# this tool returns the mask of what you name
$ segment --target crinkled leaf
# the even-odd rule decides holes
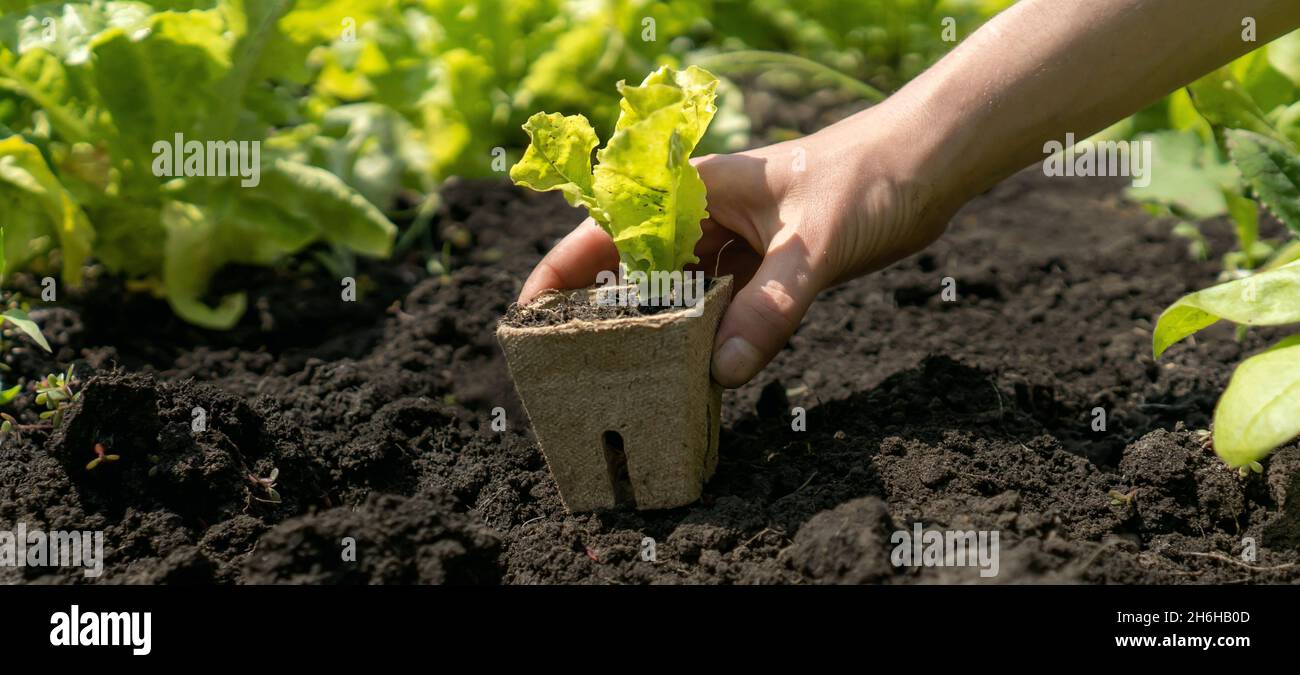
[[[94,55],[94,77],[100,97],[112,117],[117,134],[108,139],[119,159],[132,159],[140,173],[148,172],[153,160],[153,145],[160,141],[173,142],[176,134],[183,134],[185,141],[226,140],[226,135],[209,136],[207,132],[221,117],[215,112],[230,108],[233,103],[220,88],[230,74],[233,40],[226,24],[218,12],[157,13],[148,20],[149,31],[129,33],[121,29],[110,29],[96,37],[91,48]]]
[[[1288,141],[1280,141],[1267,136],[1239,129],[1228,129],[1225,133],[1230,156],[1240,171],[1242,178],[1265,207],[1294,232],[1300,233],[1300,156]]]
[[[619,84],[624,97],[615,133],[598,153],[593,185],[597,200],[608,217],[607,229],[613,238],[622,260],[630,269],[642,271],[674,271],[698,260],[693,251],[702,233],[700,222],[707,217],[705,186],[689,159],[714,114],[717,79],[703,69],[693,66],[681,72],[663,67],[648,76],[637,88]]]
[[[1293,336],[1272,348],[1241,363],[1234,373],[1216,408],[1214,416],[1213,442],[1216,453],[1230,466],[1238,467],[1260,460],[1275,448],[1300,435],[1300,415],[1295,414],[1300,407],[1300,342]]]
[[[635,271],[674,271],[698,260],[693,252],[702,232],[699,222],[707,217],[705,186],[689,159],[714,116],[717,78],[695,65],[679,72],[665,66],[647,76],[639,86],[617,85],[622,97],[616,129],[606,146],[597,152],[598,164],[592,171],[589,154],[599,141],[585,117],[535,114],[524,127],[532,141],[522,160],[511,169],[511,178],[518,184],[540,190],[561,190],[571,204],[587,206],[594,219],[610,234],[626,267]]]
[[[48,352],[52,351],[50,346],[35,322],[31,320],[23,310],[15,308],[6,311],[0,315],[4,321],[12,324],[19,330],[30,338]]]
[[[1294,263],[1272,270],[1261,272],[1249,277],[1214,286],[1185,296],[1164,311],[1157,322],[1153,335],[1154,354],[1157,359],[1170,346],[1190,335],[1223,319],[1239,324],[1254,326],[1273,326],[1300,322],[1300,263]]]
[[[551,114],[537,113],[523,127],[531,141],[522,159],[511,168],[510,177],[516,184],[539,191],[560,190],[571,205],[588,207],[595,217],[599,208],[595,202],[591,158],[592,151],[599,142],[588,120],[582,115],[564,116],[558,113]]]
[[[65,62],[76,65],[90,58],[89,46],[95,36],[110,28],[121,28],[131,32],[143,30],[148,17],[156,12],[154,8],[143,2],[118,1],[86,3],[52,2],[35,6],[22,12],[0,17],[0,42],[12,51],[21,54],[34,49],[46,50]]]

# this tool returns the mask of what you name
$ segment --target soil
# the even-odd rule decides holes
[[[635,293],[636,285],[628,285],[628,290],[610,289],[608,299],[600,298],[596,293],[598,286],[568,291],[545,291],[524,306],[513,302],[500,320],[501,324],[516,327],[536,327],[560,325],[571,322],[596,321],[654,315],[680,309],[684,305],[674,296],[666,297],[662,302],[646,299],[643,304]],[[706,279],[703,287],[706,293],[714,285],[714,279]]]
[[[30,428],[0,444],[0,529],[105,530],[106,569],[96,580],[75,569],[0,568],[0,583],[932,583],[936,582],[1243,583],[1300,581],[1300,448],[1288,445],[1245,479],[1223,466],[1199,438],[1234,364],[1276,335],[1260,330],[1237,342],[1228,327],[1217,327],[1155,362],[1151,356],[1151,320],[1177,296],[1215,281],[1216,264],[1191,261],[1170,225],[1121,200],[1121,182],[1083,178],[1047,178],[1030,170],[970,203],[936,246],[882,273],[825,292],[789,345],[756,381],[725,396],[720,464],[700,503],[670,511],[566,514],[508,377],[493,331],[535,261],[581,219],[558,195],[529,193],[499,181],[454,181],[444,186],[437,238],[455,242],[449,273],[430,276],[419,254],[358,264],[359,301],[341,302],[337,278],[307,264],[293,270],[230,270],[219,285],[257,288],[238,329],[210,334],[174,320],[165,304],[94,275],[85,291],[33,312],[55,349],[52,356],[19,346],[4,356],[16,375],[31,378],[74,363],[80,393],[57,432]],[[1000,531],[1000,575],[982,580],[975,568],[897,568],[889,563],[889,534],[919,521],[927,528]],[[12,407],[24,425],[40,425],[30,389]],[[96,442],[121,459],[86,470]],[[1228,224],[1216,221],[1207,232],[1222,251],[1232,237]],[[942,297],[946,277],[956,282],[956,301]],[[1241,560],[1242,547],[1254,541],[1255,563]],[[652,538],[656,561],[641,559]],[[792,429],[799,408],[807,430]]]

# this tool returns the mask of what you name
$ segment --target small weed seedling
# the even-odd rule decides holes
[[[1128,507],[1132,506],[1137,493],[1137,488],[1125,493],[1115,489],[1109,490],[1108,495],[1112,506],[1117,506]]]
[[[255,496],[251,498],[266,503],[278,504],[281,503],[281,497],[278,492],[274,487],[278,478],[279,472],[278,468],[273,468],[269,476],[263,478],[259,477],[252,473],[248,473],[248,479],[252,485],[261,489],[266,493],[267,498],[265,499]]]
[[[119,460],[120,456],[116,454],[108,454],[102,443],[95,443],[94,450],[96,457],[86,464],[86,471],[92,471],[102,463],[107,462],[115,462]]]
[[[57,428],[61,422],[65,406],[79,397],[79,392],[73,393],[72,386],[76,382],[72,365],[65,373],[49,374],[36,388],[37,393],[36,400],[37,405],[44,405],[47,409],[41,412],[39,416],[42,420],[48,421],[53,428]]]
[[[49,374],[35,385],[37,405],[44,405],[47,409],[39,413],[42,424],[21,424],[17,418],[8,413],[0,413],[0,435],[57,428],[61,422],[65,406],[79,397],[80,392],[73,392],[72,388],[76,381],[72,366],[65,373]],[[18,392],[18,387],[0,392],[0,405],[10,403]]]

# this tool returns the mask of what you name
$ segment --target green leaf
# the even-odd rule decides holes
[[[1197,80],[1187,87],[1197,111],[1216,129],[1230,129],[1245,130],[1268,136],[1280,141],[1285,140],[1266,118],[1264,112],[1232,74],[1230,66],[1225,66]]]
[[[1214,418],[1213,441],[1216,453],[1231,467],[1240,467],[1260,460],[1275,448],[1300,435],[1300,415],[1295,414],[1300,404],[1300,336],[1292,336],[1272,348],[1241,363],[1234,373],[1216,408]]]
[[[1229,154],[1245,182],[1265,207],[1294,232],[1300,233],[1300,157],[1290,143],[1249,131],[1229,128],[1225,133]]]
[[[23,310],[14,308],[6,311],[0,315],[0,322],[7,322],[11,323],[23,333],[33,340],[47,352],[52,352],[51,347],[35,322],[31,320]]]
[[[199,206],[172,201],[163,210],[162,221],[167,237],[164,248],[165,265],[162,272],[167,300],[177,315],[189,322],[208,328],[222,330],[232,327],[244,313],[247,303],[245,294],[229,294],[220,299],[216,307],[205,304],[202,299],[206,293],[209,279],[229,259],[216,236],[217,226]]]
[[[1234,224],[1240,249],[1245,256],[1249,267],[1253,268],[1256,263],[1255,253],[1256,245],[1259,241],[1259,212],[1258,205],[1235,190],[1224,190],[1224,196],[1230,218]]]
[[[1223,319],[1250,326],[1273,326],[1300,322],[1300,261],[1202,290],[1183,297],[1164,311],[1158,320],[1153,335],[1154,354],[1157,359],[1170,346],[1190,335]]]
[[[81,282],[83,266],[89,254],[94,234],[86,217],[71,195],[51,172],[38,148],[17,135],[0,140],[0,205],[4,206],[6,220],[0,225],[6,232],[4,239],[6,268],[17,267],[46,251],[38,247],[43,238],[54,237],[62,257],[62,278],[68,285],[77,286]]]
[[[1267,49],[1267,58],[1272,67],[1287,77],[1295,87],[1300,87],[1300,31],[1294,31],[1268,44]]]
[[[698,260],[693,251],[702,233],[700,222],[707,217],[705,186],[689,159],[717,109],[714,104],[717,79],[705,70],[692,66],[681,72],[664,67],[650,74],[638,88],[619,84],[623,97],[615,133],[597,154],[599,165],[595,168],[593,186],[598,202],[608,217],[608,229],[624,263],[631,269],[642,271],[674,271]]]
[[[0,405],[6,405],[12,402],[21,390],[22,387],[20,383],[6,390],[0,391]]]
[[[1127,187],[1126,196],[1140,202],[1161,204],[1172,208],[1179,216],[1197,220],[1202,220],[1223,215],[1228,211],[1223,195],[1224,189],[1239,189],[1236,169],[1221,158],[1213,143],[1205,142],[1193,131],[1162,131],[1155,133],[1139,135],[1138,140],[1152,143],[1152,166],[1149,171],[1151,182],[1145,187]]]
[[[334,174],[316,167],[286,160],[278,159],[263,169],[261,185],[254,189],[259,199],[272,200],[283,217],[302,219],[316,223],[325,241],[346,247],[364,256],[383,257],[390,253],[396,234],[396,226],[373,205]]]
[[[558,113],[552,114],[536,113],[523,126],[531,141],[522,159],[511,168],[510,177],[515,184],[538,191],[560,190],[570,205],[587,207],[600,220],[593,187],[591,153],[598,143],[598,139],[588,120],[582,115],[564,116]]]
[[[697,260],[693,250],[701,235],[700,221],[707,216],[705,186],[689,160],[717,110],[714,104],[718,79],[695,65],[679,72],[666,66],[649,74],[639,86],[617,85],[622,97],[615,133],[597,154],[599,164],[592,171],[589,154],[598,141],[585,117],[535,114],[524,127],[532,141],[522,160],[511,169],[511,178],[518,184],[538,190],[561,190],[571,204],[587,206],[596,222],[610,234],[625,265],[633,271],[675,271]]]

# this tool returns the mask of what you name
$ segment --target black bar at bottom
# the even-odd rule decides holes
[[[528,657],[529,645],[550,651],[606,645],[615,649],[693,649],[697,639],[712,646],[752,644],[776,651],[810,649],[819,644],[834,650],[872,645],[905,655],[908,648],[949,650],[978,649],[988,654],[1018,649],[1067,649],[1069,653],[1124,658],[1127,655],[1183,658],[1211,653],[1221,656],[1290,655],[1298,641],[1293,618],[1300,606],[1300,587],[1086,587],[1086,586],[851,587],[712,588],[590,588],[590,587],[438,588],[438,587],[0,587],[0,645],[57,664],[63,658],[171,660],[174,656],[192,661],[196,652],[258,664],[278,654],[383,654],[385,660],[405,656],[425,659],[434,648],[442,659],[494,645],[493,660]],[[140,647],[51,645],[67,634],[54,634],[61,621],[69,627],[105,626],[103,614],[149,612],[148,655],[133,655]],[[79,626],[70,626],[75,605]]]

